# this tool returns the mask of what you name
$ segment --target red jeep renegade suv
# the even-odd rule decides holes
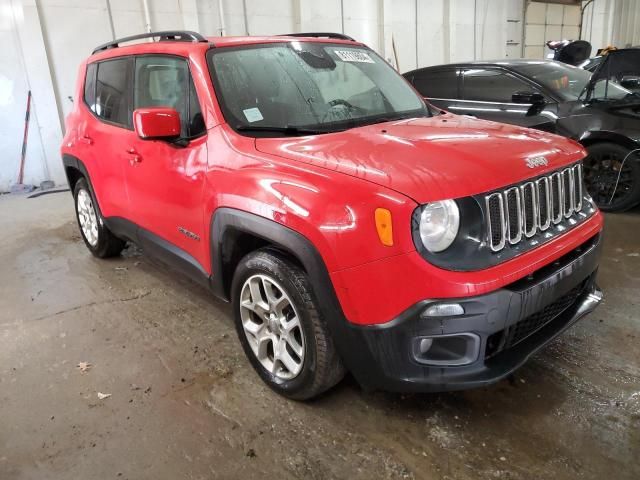
[[[545,344],[595,307],[603,297],[595,282],[601,243],[602,216],[583,187],[583,148],[571,140],[538,131],[453,115],[431,107],[374,51],[344,35],[323,33],[265,37],[205,38],[194,32],[161,32],[121,39],[98,47],[80,69],[73,111],[68,117],[62,153],[82,235],[89,250],[98,257],[116,256],[130,240],[232,302],[239,339],[255,370],[270,387],[289,398],[308,399],[335,385],[348,370],[365,388],[399,391],[442,391],[483,386],[509,375]],[[146,38],[157,40],[125,46],[120,44]]]

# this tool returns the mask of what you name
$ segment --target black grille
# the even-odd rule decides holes
[[[552,219],[561,218],[562,215],[560,199],[561,185],[560,180],[561,180],[559,175],[553,175],[551,178],[551,192],[552,202],[551,200],[552,208]]]
[[[564,196],[564,213],[569,212],[569,216],[571,214],[572,206],[572,202],[574,201],[573,194],[573,187],[572,174],[569,169],[562,172],[562,176]]]
[[[549,214],[547,202],[548,194],[548,178],[538,182],[537,186],[538,190],[539,206],[538,204],[539,212],[539,220],[541,227],[548,226],[549,222]]]
[[[536,205],[535,192],[533,183],[529,183],[522,187],[523,197],[523,202],[522,209],[525,213],[524,224],[524,233],[528,236],[536,232],[536,223],[535,219],[536,209]]]
[[[492,238],[492,244],[498,244],[501,240],[503,228],[501,221],[502,211],[502,199],[498,194],[489,198],[487,202],[490,214],[490,226]]]
[[[485,358],[488,358],[498,353],[514,346],[528,337],[552,321],[574,304],[583,292],[588,281],[587,279],[566,294],[537,312],[525,318],[501,331],[492,334],[487,340],[487,345],[485,351]]]

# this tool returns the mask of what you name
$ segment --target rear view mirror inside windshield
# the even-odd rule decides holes
[[[323,69],[334,70],[336,67],[336,63],[325,50],[325,49],[320,46],[309,44],[301,45],[303,44],[298,44],[293,47],[293,49],[300,57],[303,61],[311,67],[317,69]]]

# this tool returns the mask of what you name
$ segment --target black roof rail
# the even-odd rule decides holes
[[[92,54],[106,50],[119,47],[119,44],[136,40],[152,38],[158,38],[158,41],[194,42],[209,42],[206,38],[197,32],[189,31],[161,31],[157,32],[152,32],[125,37],[114,40],[103,44],[97,47],[93,50]]]
[[[310,37],[325,38],[346,40],[353,41],[357,41],[355,39],[347,35],[341,33],[325,32],[305,32],[301,33],[293,33],[280,35],[278,36],[297,37]]]

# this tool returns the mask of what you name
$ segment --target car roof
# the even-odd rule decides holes
[[[224,47],[256,44],[269,43],[284,43],[294,41],[298,41],[320,43],[334,43],[362,45],[361,43],[354,40],[336,38],[309,36],[301,36],[297,35],[291,36],[285,35],[279,36],[229,36],[207,37],[207,41],[215,47]]]
[[[448,64],[443,64],[425,67],[406,72],[405,75],[419,71],[425,70],[456,67],[461,68],[461,67],[478,66],[496,66],[508,68],[525,65],[546,64],[554,64],[558,62],[552,60],[540,59],[529,59],[519,58],[517,59],[506,59],[496,60],[476,61],[460,62]]]
[[[120,56],[154,53],[169,53],[186,56],[196,51],[214,48],[236,47],[246,45],[277,43],[286,43],[294,41],[302,42],[325,43],[362,46],[363,44],[343,34],[325,33],[317,33],[263,36],[226,36],[204,37],[194,32],[157,32],[118,39],[100,46],[96,48],[89,58],[89,62]],[[163,34],[174,35],[187,35],[186,39],[164,39],[160,41],[148,41],[151,35],[158,37]],[[127,43],[134,41],[138,43]],[[189,36],[194,36],[191,40]]]

